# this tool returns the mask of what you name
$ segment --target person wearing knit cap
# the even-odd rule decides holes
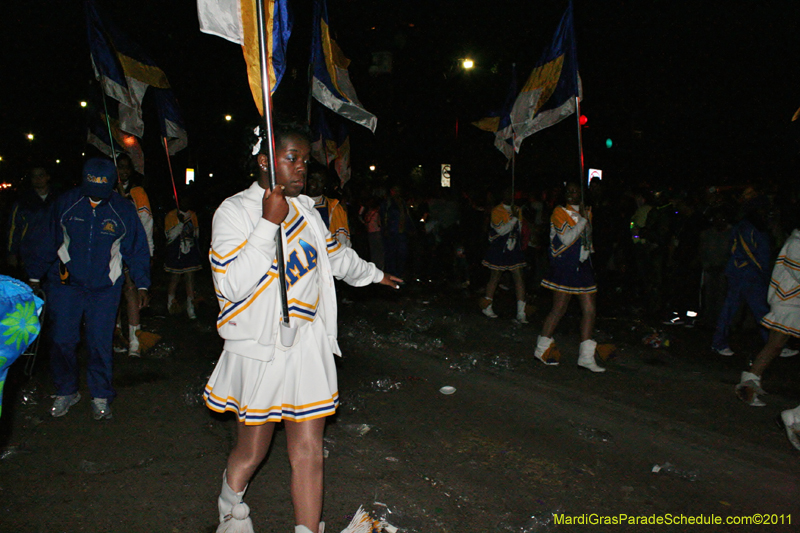
[[[124,279],[123,263],[129,267],[131,275],[138,288],[139,307],[147,306],[150,281],[148,243],[134,206],[114,191],[117,175],[114,163],[108,159],[93,158],[85,161],[82,185],[60,196],[54,207],[48,230],[33,254],[28,268],[31,283],[35,288],[42,284],[46,292],[50,327],[50,363],[56,391],[55,400],[50,412],[53,417],[62,417],[81,399],[76,349],[80,341],[81,323],[85,325],[85,342],[88,352],[87,385],[92,397],[91,406],[95,420],[111,419],[111,404],[116,395],[112,382],[113,355],[112,338]]]

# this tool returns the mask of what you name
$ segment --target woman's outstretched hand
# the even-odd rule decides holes
[[[383,279],[379,283],[396,289],[400,289],[400,284],[403,283],[403,280],[397,277],[385,273]]]

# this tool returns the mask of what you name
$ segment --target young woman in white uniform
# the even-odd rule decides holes
[[[206,406],[217,412],[233,411],[238,417],[238,440],[228,459],[219,500],[220,532],[252,531],[249,509],[241,500],[253,473],[266,456],[276,423],[284,421],[292,474],[291,487],[297,533],[322,531],[323,469],[323,434],[326,417],[334,414],[339,402],[334,354],[338,354],[334,276],[356,287],[378,282],[398,289],[399,278],[387,275],[332,238],[309,198],[303,194],[310,151],[308,136],[301,127],[278,126],[275,132],[276,179],[278,188],[269,190],[269,162],[266,154],[258,153],[258,179],[251,187],[223,201],[213,219],[210,259],[220,311],[217,322],[218,333],[225,339],[224,350],[204,391]],[[276,257],[276,235],[280,235],[283,243],[290,322],[297,330],[293,346],[283,347],[278,334],[282,317]]]

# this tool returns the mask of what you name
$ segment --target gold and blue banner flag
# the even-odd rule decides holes
[[[314,15],[312,33],[311,65],[313,72],[311,92],[313,96],[323,105],[338,114],[369,129],[374,133],[377,123],[377,117],[366,110],[359,100],[350,79],[348,69],[350,61],[343,53],[335,41],[331,38],[326,0],[314,0]]]
[[[144,127],[142,117],[141,104],[148,87],[168,89],[170,85],[165,74],[144,52],[135,42],[131,40],[111,22],[109,18],[101,13],[93,0],[85,0],[85,11],[87,22],[87,33],[92,62],[95,74],[102,86],[105,94],[119,102],[119,120],[121,129],[138,137],[143,137]]]
[[[313,105],[313,109],[310,126],[311,130],[311,153],[313,158],[327,167],[330,163],[336,159],[337,153],[337,144],[325,114],[325,109],[319,105]]]
[[[327,167],[333,162],[335,170],[339,177],[342,187],[351,178],[350,150],[350,141],[348,127],[341,118],[336,117],[329,121],[326,115],[330,112],[320,105],[314,105],[311,120],[312,142],[311,149],[313,158]]]
[[[495,146],[510,160],[513,154],[513,132],[510,115],[513,106],[517,95],[517,85],[516,66],[512,64],[512,80],[503,107],[498,111],[490,112],[487,117],[472,123],[477,127],[485,131],[495,133]]]
[[[88,110],[88,124],[87,143],[93,146],[109,158],[113,159],[120,154],[127,153],[130,157],[134,168],[139,174],[144,174],[144,154],[138,139],[133,135],[122,130],[120,124],[116,106],[108,107],[108,118],[103,109],[102,103],[98,104],[95,98],[90,98]],[[109,129],[112,134],[109,138]]]
[[[572,1],[568,6],[558,25],[552,42],[542,55],[517,98],[511,112],[512,127],[516,136],[514,140],[515,148],[518,153],[522,141],[527,137],[559,122],[576,111],[576,96],[580,96],[580,90],[573,19]]]
[[[267,70],[270,94],[275,92],[285,72],[287,62],[286,51],[292,28],[292,19],[288,7],[288,0],[197,0],[198,18],[201,32],[221,37],[242,46],[251,92],[259,112],[263,116],[261,81],[262,81],[258,37],[258,24],[256,1],[263,1],[266,21],[266,32]]]
[[[187,146],[188,140],[187,133],[180,112],[177,100],[173,92],[169,89],[154,89],[154,93],[161,131],[162,138],[166,140],[169,154],[173,155]]]
[[[339,177],[341,186],[344,186],[351,177],[351,172],[350,139],[346,124],[342,123],[339,129],[337,144],[337,156],[335,162],[335,169]]]

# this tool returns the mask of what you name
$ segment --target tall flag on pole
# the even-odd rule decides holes
[[[510,113],[514,104],[517,94],[517,84],[516,67],[512,64],[512,79],[506,99],[501,110],[489,113],[490,114],[486,117],[472,124],[483,130],[495,133],[495,146],[510,160],[513,153],[513,132],[511,122]]]
[[[258,35],[258,24],[256,10],[256,0],[197,0],[198,18],[201,32],[218,36],[242,46],[251,92],[259,112],[263,116]],[[292,30],[292,22],[288,7],[288,0],[258,0],[264,2],[267,20],[266,25],[268,65],[267,70],[271,93],[275,92],[286,69],[286,54],[288,41]]]
[[[337,156],[337,143],[329,124],[325,116],[325,109],[317,104],[312,115],[311,126],[312,135],[311,152],[313,158],[327,167]]]
[[[559,23],[552,42],[542,55],[517,98],[511,112],[512,127],[516,135],[514,142],[517,151],[525,138],[562,120],[576,111],[575,97],[580,95],[572,5],[571,0]]]
[[[115,154],[127,153],[130,157],[134,168],[139,174],[144,174],[144,153],[136,137],[121,130],[118,118],[114,115],[114,108],[109,109],[109,118],[93,106],[87,134],[87,143],[93,146],[106,156],[113,159]],[[112,137],[109,137],[109,129]]]
[[[335,169],[339,177],[341,186],[344,186],[351,177],[350,148],[350,138],[346,124],[342,122],[339,127],[337,139],[337,156],[335,162]]]
[[[161,130],[161,134],[162,138],[166,139],[169,154],[173,155],[187,146],[188,140],[186,131],[180,113],[177,100],[171,90],[167,89],[154,89],[156,103]]]
[[[327,111],[321,106],[315,105],[311,121],[312,141],[311,148],[312,156],[316,160],[327,167],[333,162],[335,171],[339,176],[341,187],[351,178],[350,149],[350,142],[348,129],[346,124],[342,119],[334,120],[332,126],[326,118]]]
[[[312,41],[311,62],[313,73],[311,93],[323,105],[336,113],[369,129],[374,133],[377,123],[377,117],[365,109],[358,99],[347,70],[350,62],[330,35],[326,0],[314,0],[314,17],[312,29]]]
[[[106,18],[101,17],[94,0],[86,0],[85,5],[89,46],[96,78],[100,81],[105,94],[119,102],[119,121],[121,130],[142,138],[144,127],[142,117],[141,104],[148,86],[167,90],[170,86],[165,74],[144,52],[137,44],[130,39]]]

